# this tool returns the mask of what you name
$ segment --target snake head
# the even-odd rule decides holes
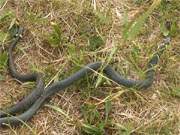
[[[166,21],[165,24],[164,23],[166,30],[167,28],[168,34],[163,36],[165,37],[164,38],[162,42],[158,47],[159,50],[163,50],[170,44],[171,40],[170,34],[169,33],[171,30],[171,22],[170,21]]]
[[[17,38],[22,37],[23,30],[24,29],[17,24],[14,24],[14,26],[13,24],[9,30],[10,36],[13,38]]]
[[[170,37],[166,37],[163,41],[164,44],[166,45],[170,44],[171,38]]]

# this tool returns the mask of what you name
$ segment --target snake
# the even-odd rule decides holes
[[[22,27],[18,26],[16,30],[13,42],[10,44],[9,51],[9,56],[8,65],[11,76],[23,82],[30,81],[35,81],[36,83],[36,88],[26,97],[24,99],[13,106],[8,108],[3,111],[0,111],[0,127],[8,125],[15,126],[22,124],[32,118],[37,112],[52,96],[61,91],[65,89],[71,85],[75,82],[88,75],[88,76],[96,71],[102,69],[102,73],[109,79],[118,84],[126,87],[135,89],[140,90],[144,90],[148,88],[153,84],[155,73],[155,66],[157,65],[161,55],[162,55],[164,51],[170,43],[170,39],[171,40],[169,36],[165,36],[165,37],[162,42],[158,47],[157,51],[154,53],[150,59],[147,64],[147,70],[146,70],[144,79],[140,80],[128,79],[118,72],[116,71],[109,65],[104,66],[104,63],[100,61],[90,63],[84,66],[79,70],[65,79],[55,82],[50,85],[46,87],[44,87],[43,75],[40,73],[32,73],[23,75],[18,72],[15,66],[13,54],[13,51],[21,37],[23,31]],[[16,114],[19,113],[21,114]]]
[[[13,25],[13,28],[11,28],[15,31],[11,32],[11,36],[15,38],[14,39],[11,44],[8,51],[8,65],[9,71],[11,76],[15,78],[21,82],[35,81],[36,83],[36,88],[25,98],[19,102],[15,105],[8,108],[0,112],[0,118],[3,117],[7,116],[9,114],[13,115],[17,113],[25,110],[31,106],[36,99],[40,96],[44,89],[45,84],[43,79],[43,75],[41,73],[37,73],[21,74],[18,72],[17,72],[13,58],[13,57],[12,53],[16,46],[18,41],[20,40],[21,35],[23,31],[23,28],[21,28],[17,25]]]

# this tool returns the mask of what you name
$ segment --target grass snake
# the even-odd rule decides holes
[[[6,125],[9,124],[13,126],[19,125],[33,117],[33,116],[44,104],[49,98],[58,92],[65,89],[76,81],[91,73],[98,70],[98,69],[102,68],[103,64],[102,62],[95,62],[88,64],[75,73],[63,80],[56,82],[52,83],[52,84],[45,88],[43,77],[44,76],[40,73],[36,73],[36,72],[28,74],[20,74],[16,69],[14,61],[13,52],[17,44],[21,37],[23,30],[19,25],[15,25],[15,31],[13,35],[13,40],[10,45],[8,53],[8,64],[10,75],[18,80],[22,82],[33,81],[37,82],[36,83],[36,88],[34,88],[30,94],[22,100],[16,104],[6,109],[3,109],[3,111],[0,111],[0,126]],[[127,87],[138,89],[146,89],[152,85],[154,79],[155,71],[155,67],[157,64],[161,55],[166,48],[166,47],[170,42],[170,37],[167,36],[159,46],[157,51],[153,54],[152,58],[149,61],[147,65],[147,69],[145,73],[145,78],[142,80],[134,80],[125,78],[124,76],[117,72],[109,65],[103,68],[103,72],[106,76],[106,77],[120,85]]]

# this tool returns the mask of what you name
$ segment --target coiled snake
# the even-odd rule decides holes
[[[22,121],[26,121],[30,119],[36,113],[49,97],[62,90],[63,90],[72,84],[76,81],[88,74],[93,73],[93,71],[97,71],[99,69],[103,66],[103,62],[97,62],[91,63],[85,66],[81,69],[72,75],[63,80],[56,82],[45,88],[44,84],[43,75],[40,73],[35,73],[27,74],[23,75],[17,72],[14,62],[12,53],[21,37],[21,35],[23,31],[23,29],[17,25],[15,25],[15,30],[12,43],[10,45],[8,53],[9,53],[8,59],[8,65],[11,76],[12,76],[19,80],[23,82],[31,81],[35,81],[36,83],[36,88],[26,97],[21,101],[17,103],[17,104],[2,111],[0,111],[0,126],[2,126],[7,124],[14,125],[12,126],[22,124]],[[137,89],[145,89],[151,86],[154,80],[155,68],[154,68],[157,64],[159,60],[159,58],[165,49],[168,44],[170,43],[170,39],[169,37],[165,37],[164,41],[161,43],[157,51],[153,55],[147,65],[147,71],[146,71],[144,80],[135,80],[127,79],[117,72],[111,68],[110,64],[103,68],[103,72],[106,76],[108,78],[120,85]],[[20,115],[15,115],[18,113]]]

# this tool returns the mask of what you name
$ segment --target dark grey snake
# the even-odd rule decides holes
[[[4,117],[8,115],[6,114],[10,114],[12,115],[18,112],[25,110],[30,106],[31,106],[34,101],[40,96],[44,89],[44,82],[42,78],[42,74],[38,73],[35,73],[23,75],[17,72],[16,67],[15,69],[15,64],[14,64],[12,52],[16,46],[16,45],[20,38],[20,34],[22,33],[22,28],[18,28],[20,27],[18,25],[14,25],[14,30],[18,30],[15,32],[14,33],[18,35],[13,35],[15,38],[10,47],[9,48],[9,56],[8,63],[9,71],[12,77],[14,77],[20,81],[23,82],[32,81],[36,81],[36,88],[32,91],[33,92],[21,101],[19,102],[15,105],[5,110],[3,111],[5,112],[0,112],[0,117]]]
[[[5,111],[0,111],[0,126],[7,125],[5,124],[16,125],[21,124],[26,121],[30,119],[51,96],[62,90],[63,90],[81,78],[99,69],[103,66],[103,62],[97,62],[91,63],[85,66],[74,74],[63,80],[56,82],[45,88],[42,74],[38,73],[27,74],[23,75],[17,72],[14,62],[12,53],[21,37],[21,35],[23,31],[23,29],[17,25],[15,25],[15,35],[13,35],[14,38],[9,48],[9,59],[8,64],[9,70],[11,75],[17,79],[23,82],[30,81],[35,81],[36,83],[36,88],[32,91],[33,92],[15,105],[4,110]],[[166,48],[166,46],[170,43],[170,39],[169,37],[165,37],[164,41],[161,43],[157,51],[155,52],[150,60],[147,65],[147,71],[146,71],[144,80],[135,80],[127,79],[117,72],[112,69],[109,64],[103,68],[103,72],[106,76],[108,78],[120,85],[127,87],[138,89],[146,89],[152,85],[154,78],[155,71],[155,67],[157,64],[161,55]],[[20,115],[15,115],[18,113]]]

